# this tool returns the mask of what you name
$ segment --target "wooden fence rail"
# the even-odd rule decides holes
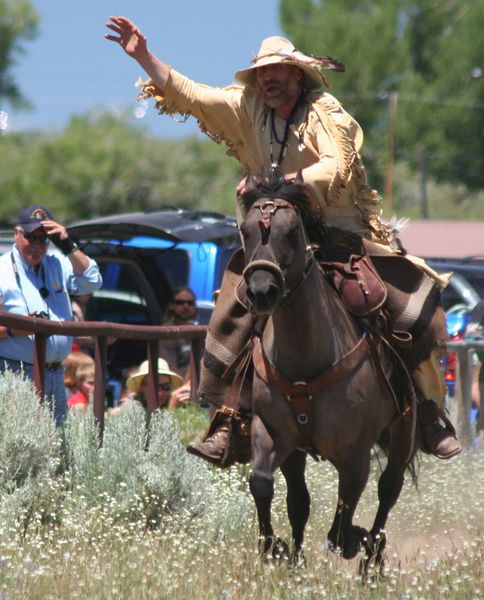
[[[106,384],[107,338],[141,340],[146,341],[149,366],[147,393],[147,404],[149,413],[158,408],[158,397],[157,388],[158,384],[157,363],[159,352],[159,341],[163,339],[191,339],[190,379],[191,385],[191,400],[195,401],[195,394],[198,386],[200,363],[204,338],[208,327],[199,325],[175,326],[151,326],[127,325],[104,322],[76,322],[72,321],[58,322],[40,318],[23,316],[0,311],[0,325],[26,331],[35,335],[34,350],[34,382],[40,398],[44,399],[44,378],[46,358],[46,343],[48,335],[85,336],[95,337],[95,371],[94,414],[99,426],[101,438],[104,430],[104,404]]]

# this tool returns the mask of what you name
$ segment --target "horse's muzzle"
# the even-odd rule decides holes
[[[285,289],[285,285],[284,274],[278,265],[270,261],[264,260],[255,260],[248,264],[244,270],[243,275],[247,285],[247,297],[251,305],[252,312],[258,315],[268,315],[273,313],[279,305],[284,295]]]

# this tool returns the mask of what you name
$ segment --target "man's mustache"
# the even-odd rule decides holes
[[[275,86],[279,86],[282,85],[280,81],[272,79],[268,81],[263,83],[264,90],[265,89]]]

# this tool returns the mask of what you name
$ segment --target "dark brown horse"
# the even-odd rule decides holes
[[[411,420],[402,418],[398,403],[381,375],[366,335],[346,310],[330,282],[321,274],[303,222],[308,200],[303,185],[280,180],[274,184],[260,185],[244,193],[246,216],[241,226],[246,258],[244,277],[251,311],[256,315],[268,318],[262,334],[255,339],[253,356],[255,369],[253,386],[254,416],[252,423],[253,471],[250,480],[250,488],[257,507],[262,553],[276,557],[286,556],[297,561],[301,552],[305,527],[310,511],[310,499],[304,476],[307,454],[330,461],[340,474],[335,518],[328,534],[330,547],[341,550],[343,558],[353,558],[364,547],[369,558],[381,563],[385,539],[384,528],[390,511],[398,499],[404,480],[404,472],[413,453]],[[388,461],[378,483],[379,508],[370,532],[353,524],[353,514],[369,477],[371,450],[385,432],[388,439]],[[281,469],[287,484],[287,508],[293,536],[293,548],[291,552],[287,543],[275,536],[271,523],[271,505],[274,488],[273,474],[277,468]]]

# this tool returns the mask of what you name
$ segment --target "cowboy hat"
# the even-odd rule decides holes
[[[136,394],[138,394],[142,383],[149,371],[149,364],[147,359],[146,361],[142,362],[137,373],[128,378],[126,384],[128,389]],[[159,358],[158,361],[158,374],[169,376],[171,380],[171,391],[172,391],[180,387],[184,382],[181,376],[170,370],[169,366],[166,360]]]
[[[303,85],[308,90],[316,90],[328,84],[324,76],[321,72],[322,68],[338,71],[344,71],[345,67],[342,63],[330,57],[306,54],[296,49],[294,45],[290,41],[285,38],[277,36],[273,36],[264,39],[261,44],[259,51],[252,61],[252,66],[246,69],[237,71],[234,76],[236,81],[246,86],[252,87],[256,87],[256,69],[267,65],[279,63],[289,64],[298,67],[303,73]]]

